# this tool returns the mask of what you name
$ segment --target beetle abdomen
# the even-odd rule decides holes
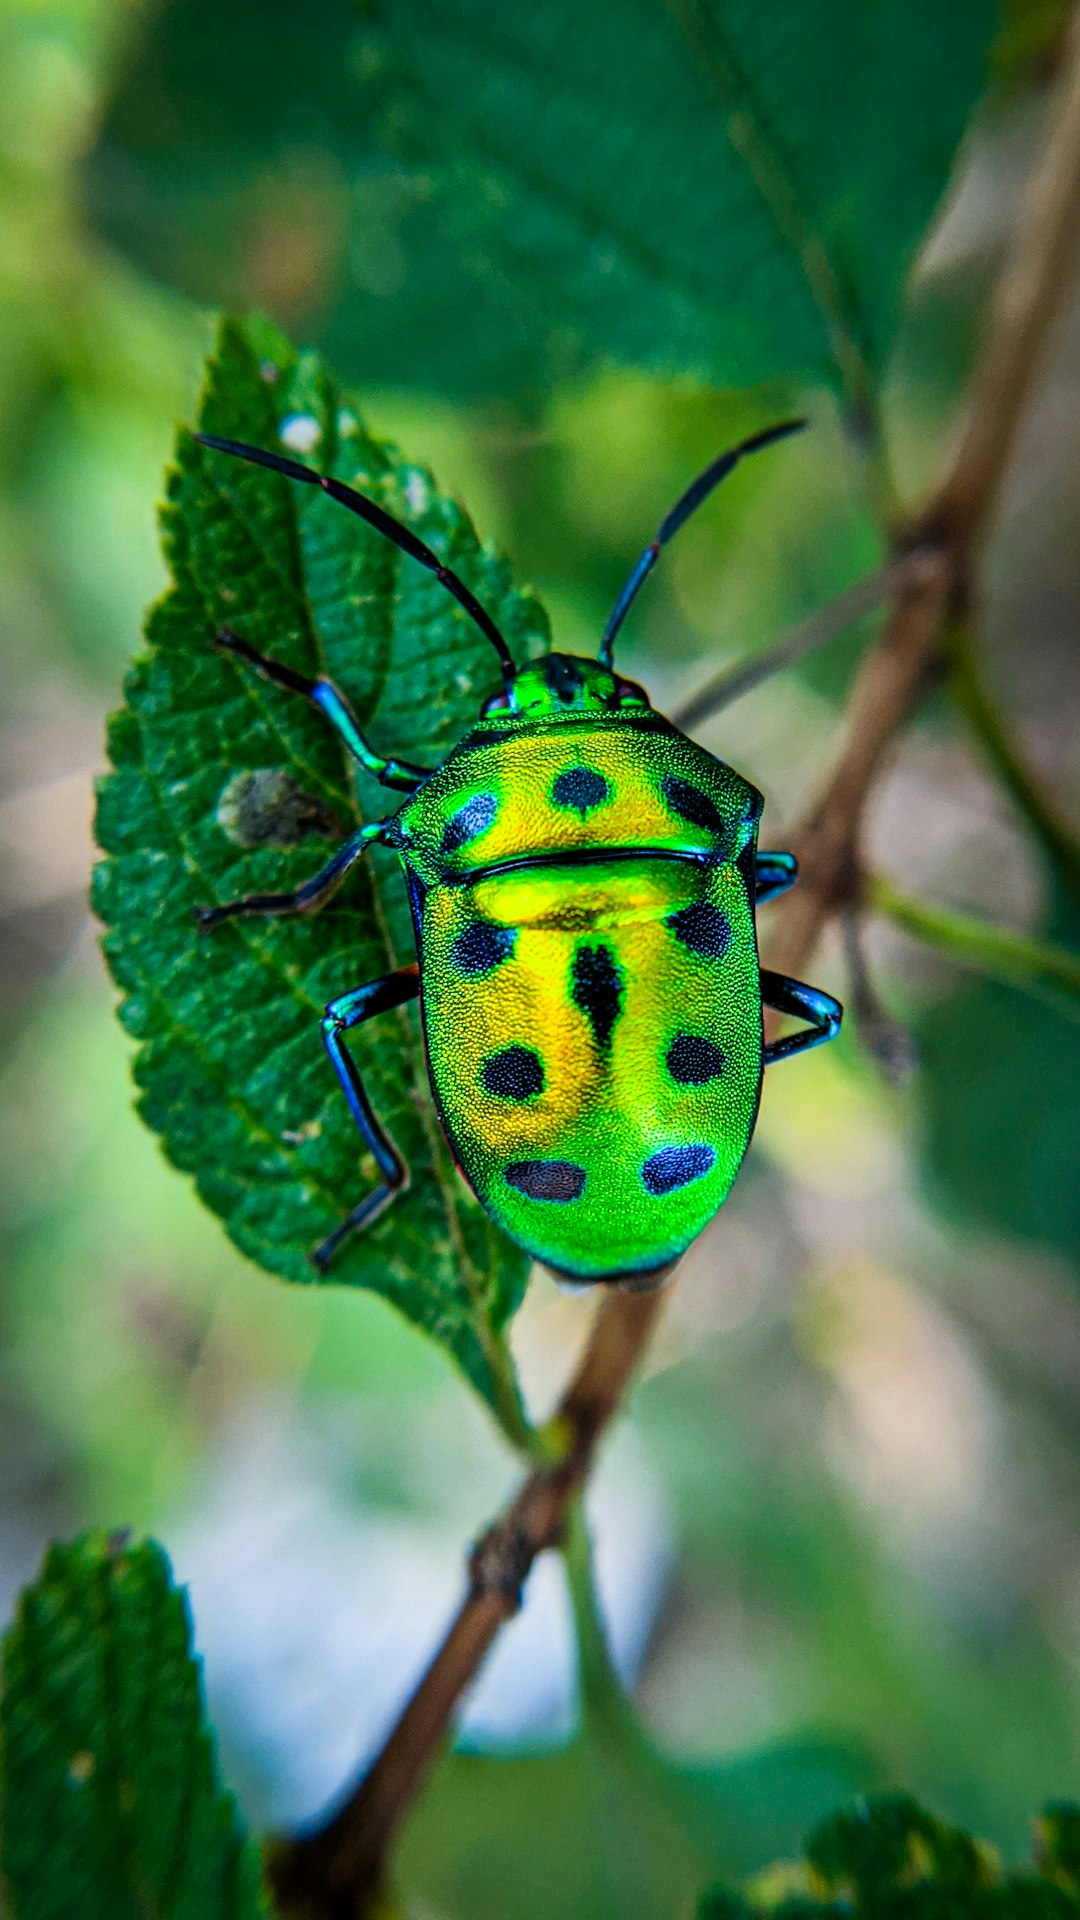
[[[581,867],[558,863],[427,890],[420,913],[424,1021],[432,1080],[447,1133],[461,1168],[485,1207],[514,1238],[556,1270],[591,1280],[640,1273],[667,1265],[685,1249],[726,1197],[748,1145],[760,1092],[762,1035],[753,913],[740,868],[649,855]]]

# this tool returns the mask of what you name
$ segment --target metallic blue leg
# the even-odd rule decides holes
[[[244,660],[271,682],[306,699],[326,717],[355,759],[384,786],[410,792],[428,776],[429,770],[407,762],[381,757],[367,744],[346,699],[331,681],[322,677],[313,680],[261,654],[226,625],[220,629],[214,643],[218,648]]]
[[[353,990],[328,1005],[321,1025],[326,1047],[342,1085],[351,1114],[382,1175],[382,1181],[311,1254],[312,1262],[324,1272],[344,1238],[370,1224],[408,1183],[408,1168],[382,1127],[368,1099],[359,1070],[343,1039],[344,1033],[382,1012],[398,1007],[419,994],[419,967],[414,963]]]
[[[200,929],[207,930],[225,919],[244,914],[283,914],[312,912],[322,906],[371,843],[380,837],[385,822],[372,822],[362,827],[347,840],[327,864],[313,877],[292,892],[279,894],[253,894],[222,905],[197,909],[195,918]]]
[[[804,1018],[810,1023],[806,1028],[766,1045],[764,1052],[765,1065],[818,1045],[834,1037],[839,1031],[843,1010],[839,1002],[825,992],[764,968],[761,973],[761,991],[764,1005],[778,1012]]]
[[[756,881],[755,899],[758,905],[777,897],[793,885],[797,877],[797,862],[795,856],[789,852],[777,851],[759,851],[756,855],[755,877]]]

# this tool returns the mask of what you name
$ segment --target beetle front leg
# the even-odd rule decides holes
[[[207,930],[228,918],[250,914],[277,915],[312,912],[320,908],[340,884],[356,862],[381,833],[385,822],[373,822],[362,827],[347,840],[327,864],[309,880],[291,892],[276,894],[254,894],[220,905],[196,909],[195,917],[200,930]]]
[[[765,1046],[764,1053],[765,1066],[834,1038],[840,1028],[843,1010],[839,1002],[825,992],[783,975],[763,969],[760,978],[763,1004],[776,1012],[805,1018],[810,1025]]]
[[[795,855],[785,851],[759,851],[755,857],[755,901],[760,904],[777,897],[793,885],[797,877],[798,865]]]
[[[429,769],[379,755],[369,746],[345,697],[329,679],[321,676],[315,679],[302,675],[289,666],[261,654],[228,626],[223,626],[214,638],[216,648],[244,660],[270,682],[304,698],[325,716],[355,759],[384,786],[411,793],[428,775]]]
[[[354,1120],[380,1171],[381,1183],[356,1206],[339,1225],[310,1255],[313,1265],[324,1272],[345,1238],[372,1223],[408,1183],[408,1167],[384,1130],[368,1099],[360,1072],[344,1041],[344,1033],[378,1014],[406,1003],[419,994],[419,968],[415,962],[349,992],[328,1005],[322,1024],[324,1040]]]

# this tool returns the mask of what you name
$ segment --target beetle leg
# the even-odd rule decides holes
[[[252,894],[221,905],[198,908],[195,915],[200,930],[207,930],[225,919],[244,914],[283,914],[312,912],[322,906],[370,844],[379,837],[385,822],[372,822],[362,827],[346,841],[328,863],[309,880],[291,892],[276,894]]]
[[[385,1132],[368,1099],[358,1067],[343,1039],[346,1031],[419,995],[419,968],[415,962],[349,992],[328,1005],[321,1025],[326,1047],[342,1085],[348,1106],[364,1141],[374,1157],[383,1179],[309,1256],[320,1272],[326,1269],[342,1241],[351,1233],[370,1224],[408,1183],[408,1168]]]
[[[310,679],[284,664],[262,655],[228,626],[222,626],[215,638],[215,646],[244,660],[271,682],[306,699],[326,717],[355,759],[385,787],[411,792],[428,777],[429,769],[379,755],[367,743],[344,695],[325,677]]]
[[[761,904],[780,895],[795,883],[798,869],[796,857],[791,852],[775,851],[759,851],[755,857],[756,904]]]
[[[807,1027],[764,1046],[764,1065],[822,1043],[834,1037],[839,1031],[843,1010],[839,1002],[825,992],[780,974],[764,969],[761,973],[761,991],[764,1005],[778,1012],[803,1017],[810,1023]]]

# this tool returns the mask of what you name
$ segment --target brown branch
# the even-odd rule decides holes
[[[804,966],[829,916],[853,901],[865,804],[893,740],[936,671],[943,671],[948,624],[966,613],[973,591],[973,568],[1022,433],[1033,388],[1071,276],[1080,228],[1080,25],[1074,20],[1060,106],[1020,209],[1010,254],[992,301],[983,346],[971,380],[968,423],[948,473],[898,548],[918,555],[919,565],[904,575],[879,641],[864,661],[853,688],[839,757],[821,792],[792,836],[800,865],[800,887],[780,906],[767,960],[775,970],[798,973]]]
[[[502,1515],[477,1543],[469,1561],[469,1586],[455,1619],[373,1766],[329,1823],[318,1832],[280,1847],[270,1863],[275,1895],[286,1912],[319,1920],[355,1920],[367,1911],[381,1884],[388,1846],[442,1743],[459,1699],[475,1675],[502,1625],[519,1609],[525,1580],[537,1555],[560,1541],[568,1509],[587,1477],[600,1436],[618,1408],[656,1320],[663,1297],[662,1292],[634,1293],[612,1290],[598,1311],[583,1358],[561,1402],[553,1425],[559,1447],[556,1459],[532,1472]]]

